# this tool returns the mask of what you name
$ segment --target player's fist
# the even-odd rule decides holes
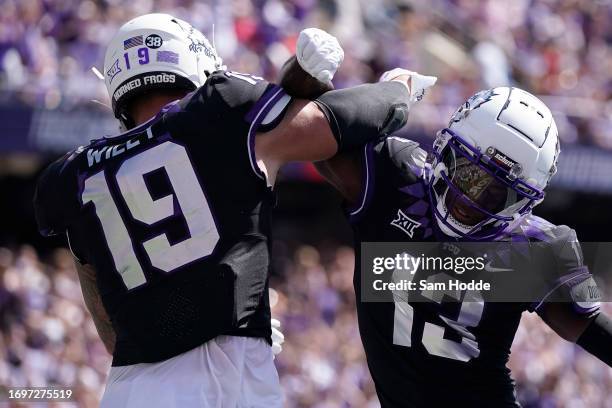
[[[422,75],[418,73],[401,68],[396,68],[382,74],[380,78],[380,82],[394,80],[398,80],[408,85],[410,92],[410,102],[413,103],[419,101],[423,98],[425,91],[436,83],[438,77]]]
[[[296,54],[297,60],[302,69],[319,81],[325,83],[330,82],[344,59],[344,52],[338,41],[335,37],[324,31],[316,28],[308,28],[301,31],[298,38]]]

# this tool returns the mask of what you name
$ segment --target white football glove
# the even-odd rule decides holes
[[[279,354],[282,350],[282,345],[284,341],[284,336],[280,329],[281,324],[279,320],[272,318],[271,321],[272,333],[271,338],[272,336],[272,350],[274,355]]]
[[[337,39],[328,33],[318,28],[308,28],[301,31],[298,37],[296,55],[299,65],[309,74],[318,80],[324,83],[330,82],[344,59],[344,52]]]
[[[434,85],[438,78],[434,76],[427,76],[401,68],[396,68],[382,74],[380,78],[380,82],[393,80],[395,78],[401,75],[411,75],[410,98],[410,104],[420,101],[423,97],[426,90]]]

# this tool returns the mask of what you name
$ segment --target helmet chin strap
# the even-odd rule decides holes
[[[437,205],[439,213],[444,216],[446,221],[452,224],[454,224],[453,227],[459,230],[464,230],[465,228],[461,226],[456,223],[454,218],[450,213],[450,209],[447,208],[445,203],[446,195],[450,189],[447,188],[443,195],[438,199]],[[459,238],[462,236],[457,233],[448,227],[445,223],[438,219],[437,213],[434,217],[441,231],[446,235],[455,238]],[[461,231],[465,234],[469,233],[469,229],[465,231]]]

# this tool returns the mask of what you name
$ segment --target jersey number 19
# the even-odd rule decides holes
[[[165,272],[170,272],[182,266],[211,255],[220,237],[206,198],[186,150],[183,146],[169,140],[124,161],[117,172],[116,179],[121,197],[113,197],[109,188],[105,171],[100,171],[85,180],[82,196],[83,204],[92,202],[103,229],[104,235],[116,268],[127,288],[133,289],[147,282],[145,275],[133,249],[135,245],[142,244],[153,266]],[[117,207],[117,200],[124,199],[132,218],[146,224],[151,225],[175,215],[173,194],[153,200],[144,179],[144,175],[161,168],[165,169],[189,231],[190,237],[171,246],[165,232],[140,243],[133,242]]]

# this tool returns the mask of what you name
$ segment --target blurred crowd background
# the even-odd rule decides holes
[[[275,263],[284,267],[283,274],[273,277],[271,296],[273,315],[281,321],[286,340],[276,361],[288,408],[374,408],[380,406],[366,364],[356,323],[355,300],[352,284],[353,252],[351,248],[326,246],[319,248],[303,245],[292,250],[277,247]],[[62,385],[72,387],[80,407],[95,407],[103,389],[111,359],[99,338],[83,302],[71,255],[66,250],[58,250],[50,255],[47,262],[41,262],[33,248],[26,246],[14,251],[0,249],[0,353],[0,384],[6,386],[31,386]],[[594,408],[612,406],[612,371],[598,360],[557,336],[541,322],[536,315],[525,313],[514,343],[510,363],[520,399],[525,408],[548,407]],[[605,304],[608,313],[612,312],[612,305]],[[57,405],[69,407],[74,405],[66,403]]]
[[[334,33],[345,49],[346,59],[334,81],[337,88],[375,80],[387,69],[400,66],[439,76],[438,84],[414,112],[404,132],[427,145],[457,106],[478,89],[500,85],[517,85],[539,95],[553,110],[562,140],[561,168],[545,201],[536,212],[554,222],[572,225],[582,240],[608,240],[612,221],[612,75],[612,0],[245,0],[0,0],[0,386],[31,386],[53,384],[70,385],[76,390],[79,406],[95,406],[103,387],[110,360],[84,307],[72,261],[61,240],[42,240],[36,233],[30,204],[34,181],[42,166],[63,151],[117,129],[109,110],[89,101],[109,102],[103,83],[92,74],[90,67],[102,68],[105,45],[120,25],[134,16],[155,11],[169,12],[192,23],[212,39],[225,63],[233,70],[275,78],[280,66],[294,51],[299,30],[313,25]],[[352,282],[353,262],[350,235],[345,225],[338,221],[337,198],[320,180],[310,165],[288,167],[278,188],[279,205],[276,211],[272,302],[287,339],[277,362],[289,407],[378,407],[357,331]],[[534,316],[526,313],[516,338],[510,363],[524,407],[612,407],[612,371],[582,351],[557,337]]]
[[[389,67],[400,66],[438,75],[440,82],[428,98],[428,105],[415,115],[412,125],[424,127],[430,133],[446,122],[451,112],[476,89],[516,83],[542,96],[553,108],[564,142],[581,142],[612,149],[612,104],[610,98],[612,91],[612,55],[610,51],[612,8],[609,0],[433,0],[426,1],[366,0],[204,0],[2,0],[0,10],[0,85],[7,98],[35,106],[67,109],[91,100],[108,101],[103,83],[94,77],[89,68],[96,65],[101,71],[106,44],[120,25],[135,16],[155,11],[166,11],[191,22],[211,38],[215,44],[230,69],[274,78],[279,67],[294,51],[297,33],[304,27],[315,26],[329,30],[338,37],[348,56],[334,83],[340,87],[376,80]]]

